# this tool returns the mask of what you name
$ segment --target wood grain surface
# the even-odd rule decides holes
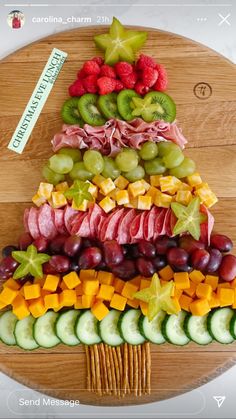
[[[15,242],[18,235],[23,229],[22,222],[22,215],[40,181],[42,163],[52,154],[50,140],[61,127],[60,108],[67,95],[67,87],[75,78],[77,71],[84,61],[99,53],[92,43],[92,35],[105,32],[103,27],[88,27],[53,35],[30,45],[9,56],[0,62],[0,177],[1,181],[0,196],[0,246]],[[189,142],[187,148],[186,154],[195,159],[204,180],[209,183],[220,199],[212,211],[216,219],[215,230],[229,234],[236,244],[236,73],[235,66],[217,53],[188,39],[169,33],[147,28],[148,39],[143,52],[151,55],[166,66],[170,81],[168,91],[177,103],[177,120]],[[24,352],[14,347],[0,346],[0,369],[17,380],[33,388],[57,397],[79,399],[81,403],[97,405],[118,405],[146,403],[177,395],[203,384],[234,364],[236,353],[236,344],[223,346],[215,343],[206,347],[200,347],[192,343],[182,349],[171,345],[152,346],[152,395],[139,398],[132,396],[119,400],[110,396],[99,397],[86,391],[85,353],[83,347],[70,348],[60,345],[52,350],[39,350],[29,353]],[[68,57],[22,155],[8,151],[7,146],[50,53],[54,46],[68,53]],[[199,83],[207,83],[213,93],[207,98],[197,97],[201,93],[196,86]]]

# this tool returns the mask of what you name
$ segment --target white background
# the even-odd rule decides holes
[[[1,0],[0,11],[0,57],[2,58],[20,47],[47,35],[83,25],[79,23],[68,24],[66,20],[68,16],[73,16],[77,19],[83,17],[90,18],[89,24],[93,25],[103,21],[108,24],[114,14],[124,23],[153,27],[181,34],[209,46],[236,63],[236,38],[235,21],[236,3],[228,1],[165,1],[161,2],[149,1],[145,4],[138,0],[136,2],[128,0],[118,1],[91,1],[87,5],[85,1],[48,0],[27,2],[13,1],[5,2]],[[69,407],[42,407],[43,396],[23,386],[0,373],[0,418],[30,417],[57,418],[63,417],[100,418],[112,417],[143,418],[173,417],[202,418],[236,418],[236,366],[216,379],[194,391],[170,400],[152,404],[134,407],[107,408],[87,406]],[[24,27],[19,30],[13,30],[8,26],[6,21],[8,13],[15,9],[21,10],[24,14],[26,19]],[[40,399],[41,406],[19,406],[19,398],[30,399]],[[212,397],[218,395],[227,397],[221,407],[217,408],[217,403]],[[44,17],[51,22],[32,23],[33,17]],[[75,376],[75,383],[80,378]],[[52,23],[55,18],[59,20]],[[62,17],[63,23],[59,22]]]

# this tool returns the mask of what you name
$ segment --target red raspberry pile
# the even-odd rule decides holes
[[[145,95],[149,90],[165,91],[168,83],[166,68],[161,64],[155,62],[152,57],[142,54],[134,65],[123,61],[116,63],[113,67],[104,63],[103,59],[100,57],[95,57],[92,59],[85,62],[82,68],[77,74],[77,78],[69,88],[69,92],[70,96],[81,96],[86,93],[96,93],[103,95],[118,91],[125,89],[134,89],[139,95]]]

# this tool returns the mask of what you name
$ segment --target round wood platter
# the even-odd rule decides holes
[[[10,55],[0,63],[0,130],[1,134],[0,151],[0,247],[16,242],[18,234],[23,230],[22,217],[24,208],[29,205],[41,179],[41,168],[44,162],[52,153],[50,140],[61,127],[60,109],[63,102],[67,97],[67,90],[84,61],[99,53],[93,43],[93,35],[106,32],[105,27],[86,27],[56,34],[32,44]],[[177,120],[189,142],[187,148],[186,154],[194,158],[204,181],[208,182],[219,198],[219,202],[212,211],[216,219],[215,230],[230,235],[236,245],[236,104],[236,70],[234,65],[212,50],[188,39],[163,31],[148,29],[148,40],[142,52],[149,54],[166,66],[169,77],[168,93],[173,97],[177,105]],[[120,399],[110,396],[102,397],[86,391],[86,378],[85,355],[83,345],[72,348],[61,345],[52,350],[38,350],[28,353],[14,347],[0,346],[0,369],[13,378],[41,392],[65,399],[78,399],[84,404],[111,406],[147,403],[178,395],[203,384],[234,364],[236,353],[236,343],[224,346],[216,343],[203,347],[191,343],[183,348],[167,344],[151,347],[152,356],[151,379],[152,392],[150,396],[135,397],[130,395]],[[9,151],[7,145],[13,133],[53,47],[58,48],[68,53],[68,57],[22,155]]]

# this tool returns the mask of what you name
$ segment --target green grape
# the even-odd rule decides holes
[[[71,157],[69,156],[64,155],[60,154],[54,154],[49,160],[49,165],[50,169],[59,174],[64,174],[68,173],[72,170],[73,166],[73,161]]]
[[[65,177],[63,174],[59,174],[55,172],[49,168],[48,164],[45,164],[42,170],[42,174],[46,181],[54,185],[56,185],[61,182],[64,181]]]
[[[123,174],[126,179],[130,182],[134,182],[143,179],[145,176],[145,172],[143,167],[139,165],[136,168],[130,171]]]
[[[151,160],[157,156],[158,154],[158,148],[157,144],[151,141],[146,141],[141,147],[139,154],[143,160]]]
[[[70,171],[69,175],[72,180],[80,179],[81,180],[90,180],[92,179],[94,175],[89,171],[86,168],[83,162],[76,162],[73,167],[74,168]]]
[[[119,170],[120,170],[123,172],[128,172],[134,169],[138,166],[138,161],[139,161],[137,152],[133,149],[129,148],[125,149],[122,150],[122,151],[118,153],[115,159],[115,161]]]
[[[102,156],[101,153],[95,150],[88,150],[84,153],[83,160],[84,164],[87,170],[96,175],[100,174],[104,169],[104,161]]]
[[[110,157],[105,157],[107,156],[103,157],[104,161],[104,171],[103,169],[102,174],[105,178],[109,178],[109,177],[113,180],[117,178],[120,174],[121,173],[119,169],[118,169],[116,165],[115,160]]]
[[[196,166],[194,161],[191,159],[187,157],[185,157],[183,161],[179,166],[174,168],[169,171],[169,174],[174,176],[178,178],[182,178],[190,175],[194,173],[195,171]]]
[[[66,147],[65,148],[61,148],[58,152],[58,154],[61,154],[66,155],[71,157],[74,163],[82,160],[81,150],[72,148]]]
[[[154,175],[163,174],[166,170],[166,168],[161,158],[158,157],[152,160],[144,162],[144,167],[147,175]]]
[[[165,156],[171,152],[171,151],[176,150],[181,151],[180,147],[174,143],[170,141],[162,141],[158,143],[158,155],[161,157]]]
[[[169,170],[178,166],[183,162],[184,158],[184,156],[181,150],[175,149],[177,150],[173,149],[173,150],[163,157],[163,161],[165,165]]]

